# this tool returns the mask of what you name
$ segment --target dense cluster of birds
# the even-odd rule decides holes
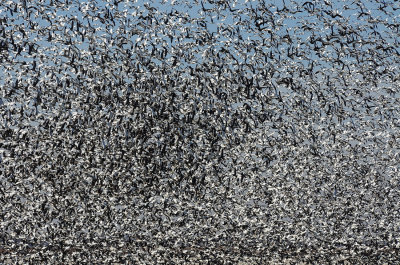
[[[391,262],[400,258],[400,114],[400,6],[399,1],[368,0],[364,1],[249,1],[207,0],[150,2],[111,0],[5,0],[0,5],[0,263],[136,262],[140,264],[177,263],[274,263],[295,261],[327,263],[344,261],[365,262]]]

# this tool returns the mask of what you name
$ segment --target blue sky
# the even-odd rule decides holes
[[[254,50],[245,52],[235,49],[234,45],[225,43],[228,39],[221,30],[229,28],[239,29],[244,43],[255,41],[261,42],[269,37],[268,32],[254,32],[254,24],[250,27],[233,25],[241,15],[243,19],[250,18],[246,8],[257,9],[262,1],[237,1],[236,3],[228,1],[232,9],[243,10],[242,14],[235,18],[228,8],[219,12],[213,12],[210,16],[203,13],[200,1],[138,1],[128,5],[123,1],[116,7],[113,1],[95,0],[91,1],[73,1],[67,11],[60,8],[51,7],[46,12],[49,17],[54,15],[55,19],[65,17],[65,25],[58,23],[59,28],[68,28],[73,20],[78,21],[84,26],[90,23],[91,27],[96,28],[97,41],[105,41],[109,44],[118,37],[119,21],[123,21],[116,17],[115,24],[107,23],[107,29],[100,19],[93,21],[83,17],[88,6],[92,5],[99,10],[95,12],[89,12],[87,14],[105,16],[109,9],[111,16],[116,8],[120,11],[126,10],[126,21],[131,29],[136,26],[140,16],[146,17],[149,12],[164,12],[169,13],[175,10],[183,16],[187,14],[190,18],[204,19],[208,31],[212,34],[219,35],[211,48],[218,49],[224,47],[232,51],[238,61],[243,62],[245,58],[240,55],[244,53],[249,57],[253,56]],[[329,1],[313,1],[314,5],[304,6],[304,1],[284,2],[292,10],[300,10],[289,17],[276,22],[281,24],[280,29],[275,30],[276,34],[280,36],[287,34],[297,39],[297,44],[302,40],[306,40],[311,37],[311,32],[300,32],[296,27],[307,26],[314,28],[315,36],[328,34],[331,30],[330,26],[323,25],[316,18],[321,15],[325,15],[324,11],[340,14],[349,25],[357,25],[366,26],[369,22],[368,16],[358,17],[360,10],[371,14],[372,19],[380,18],[385,20],[389,23],[399,23],[399,12],[390,8],[386,8],[394,14],[385,14],[378,9],[385,1],[355,1],[351,3],[347,1],[330,1],[331,5],[326,5]],[[56,52],[66,49],[67,45],[61,41],[69,32],[56,31],[52,41],[48,41],[47,34],[40,36],[39,31],[29,32],[30,22],[37,23],[37,29],[50,27],[50,23],[43,17],[34,17],[35,9],[41,5],[49,7],[50,0],[28,2],[31,12],[29,19],[19,4],[20,11],[12,14],[5,6],[14,7],[20,1],[10,1],[0,6],[0,18],[7,18],[9,22],[8,27],[4,27],[5,31],[14,30],[14,37],[17,43],[32,42],[37,47],[42,50],[45,55],[54,60],[46,60],[45,64],[52,66],[69,61],[68,57],[54,56]],[[23,79],[27,76],[19,70],[21,63],[26,62],[29,66],[36,59],[27,54],[27,46],[18,57],[13,51],[9,55],[14,63],[19,62],[12,71],[0,65],[0,85],[4,85],[5,76],[10,74],[9,78],[16,80],[19,75]],[[387,44],[396,45],[396,35],[390,35],[385,25],[377,22],[375,30],[381,34]],[[89,40],[71,36],[78,53],[89,49]],[[193,67],[200,62],[210,58],[202,56],[206,46],[193,49],[193,55],[196,60],[192,63],[185,62]],[[266,1],[266,5],[271,14],[282,8],[284,1]],[[130,39],[134,45],[138,41],[144,43],[139,33],[154,32],[158,30],[149,28],[132,35]],[[183,24],[179,19],[175,19],[178,26],[172,32],[179,35],[183,26],[190,26],[195,32],[198,25]],[[313,50],[308,50],[309,58],[319,61],[315,68],[327,66],[316,54]],[[365,29],[363,38],[375,39],[377,35],[371,35],[374,29]],[[170,46],[178,45],[176,40],[171,44],[167,35],[162,33],[158,35]],[[260,45],[260,49],[266,52],[279,53],[274,48]],[[302,60],[296,57],[297,63],[303,63],[305,67],[309,67],[310,60]],[[210,10],[213,5],[204,0],[203,7]],[[29,37],[23,37],[21,32],[16,28],[24,28]],[[284,43],[280,45],[282,52],[291,46]],[[267,13],[261,14],[260,10],[256,10],[258,14],[265,18]],[[400,8],[399,3],[395,2],[392,7]],[[356,60],[353,58],[343,58],[349,62]],[[107,45],[115,52],[115,45]],[[61,40],[53,41],[57,34]],[[363,45],[362,49],[369,49],[368,45]],[[161,48],[160,44],[155,43],[157,48]],[[195,39],[186,39],[187,43]],[[125,50],[130,45],[124,45]],[[168,54],[165,59],[171,59]],[[314,9],[313,13],[307,10]],[[149,43],[144,46],[151,47]],[[161,15],[155,14],[160,19]],[[236,15],[241,11],[235,11]],[[154,63],[160,63],[156,59]],[[279,65],[273,65],[279,69]],[[337,25],[334,25],[336,31]],[[369,46],[373,48],[374,44]]]

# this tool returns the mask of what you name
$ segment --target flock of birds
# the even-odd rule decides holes
[[[391,262],[399,259],[400,235],[400,154],[400,47],[400,6],[398,1],[371,0],[365,1],[281,1],[214,1],[208,0],[148,2],[136,1],[106,0],[8,0],[0,2],[0,261],[5,264],[30,263],[135,262],[139,264],[174,263],[241,263],[257,264],[288,262]]]

